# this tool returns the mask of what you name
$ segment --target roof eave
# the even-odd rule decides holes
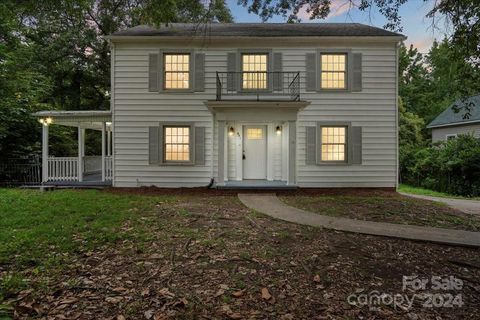
[[[218,41],[235,39],[236,40],[250,40],[265,39],[274,40],[291,41],[318,40],[338,40],[359,41],[357,40],[376,42],[397,42],[406,40],[408,38],[402,35],[384,36],[295,36],[291,37],[285,36],[239,36],[235,37],[229,36],[204,36],[206,35],[198,36],[160,36],[156,35],[150,36],[140,36],[130,35],[126,36],[120,35],[112,35],[104,37],[112,42],[148,41],[155,40],[184,40],[189,39],[205,41],[206,40],[213,40]]]
[[[431,125],[432,124],[427,125],[426,129],[431,129],[445,127],[457,126],[464,125],[468,125],[476,123],[480,123],[480,119],[476,119],[476,120],[465,121],[461,122],[455,122],[443,124]]]

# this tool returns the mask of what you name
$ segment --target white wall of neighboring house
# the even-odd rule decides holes
[[[480,139],[480,123],[477,124],[450,126],[443,127],[432,128],[432,142],[442,141],[446,141],[448,135],[470,134]]]
[[[301,187],[395,187],[397,179],[397,78],[397,67],[396,44],[392,42],[341,42],[317,40],[289,46],[284,43],[268,44],[256,42],[242,44],[242,48],[266,48],[283,53],[283,71],[301,72],[301,98],[312,103],[298,113],[296,151],[296,183]],[[227,72],[227,53],[238,50],[238,44],[199,45],[195,47],[187,41],[165,44],[161,42],[135,42],[115,43],[112,72],[114,91],[113,113],[114,131],[114,187],[130,187],[154,185],[164,187],[205,186],[216,176],[218,145],[216,121],[204,104],[205,100],[214,100],[216,89],[216,71]],[[148,161],[148,127],[157,125],[163,121],[193,122],[199,126],[206,127],[206,164],[201,166],[168,166],[150,165]],[[189,49],[193,47],[196,52],[205,52],[205,92],[179,93],[148,92],[148,55],[162,48]],[[305,53],[314,52],[320,48],[342,50],[346,49],[363,54],[363,90],[359,92],[341,92],[329,93],[305,92]],[[313,126],[318,121],[352,122],[352,126],[361,126],[363,134],[363,163],[359,165],[305,165],[305,126]],[[274,138],[272,147],[274,168],[271,173],[275,181],[285,177],[285,149],[280,138]],[[225,176],[235,181],[239,148],[235,147],[235,142],[229,141],[226,146],[227,154]],[[252,121],[256,119],[253,113]]]

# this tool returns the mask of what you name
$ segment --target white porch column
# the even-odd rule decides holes
[[[42,126],[42,182],[47,182],[48,180],[48,162],[49,142],[49,130],[48,125],[49,124],[45,123]]]
[[[105,166],[106,146],[106,123],[102,121],[101,141],[102,147],[101,157],[101,161],[102,181],[105,181],[106,174],[105,170]]]
[[[83,128],[82,130],[81,128],[82,132],[82,157],[85,157],[85,143],[86,129]]]
[[[296,181],[295,182],[296,176],[296,121],[288,121],[289,128],[288,149],[288,172],[287,185],[295,185]]]
[[[111,136],[112,131],[111,133],[111,128],[109,128],[107,132],[107,156],[111,156],[111,152],[112,148],[111,149],[112,145],[111,147],[112,142],[111,138],[112,134]]]
[[[83,181],[83,162],[85,151],[85,129],[82,129],[79,124],[78,129],[78,177],[78,181],[81,182]]]
[[[217,184],[220,185],[224,185],[225,183],[225,159],[226,161],[225,154],[226,149],[225,147],[226,125],[226,121],[218,121],[218,147],[217,145],[218,151],[218,163]]]

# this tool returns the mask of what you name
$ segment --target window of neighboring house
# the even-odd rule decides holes
[[[267,75],[268,61],[268,54],[242,54],[242,89],[252,89],[256,90],[261,89],[267,89],[268,87]]]
[[[451,140],[457,138],[457,134],[447,134],[446,137],[447,142],[449,140]]]
[[[190,89],[190,54],[164,54],[164,89]]]
[[[346,89],[347,54],[334,54],[328,53],[326,54],[321,54],[321,89]]]
[[[347,127],[321,127],[321,161],[346,161],[346,151]]]
[[[190,132],[191,128],[188,126],[164,126],[164,162],[188,162],[191,160],[190,147]]]

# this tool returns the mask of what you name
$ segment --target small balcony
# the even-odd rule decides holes
[[[246,72],[216,72],[216,101],[229,100],[283,101],[300,101],[300,72],[257,72],[250,71]]]

